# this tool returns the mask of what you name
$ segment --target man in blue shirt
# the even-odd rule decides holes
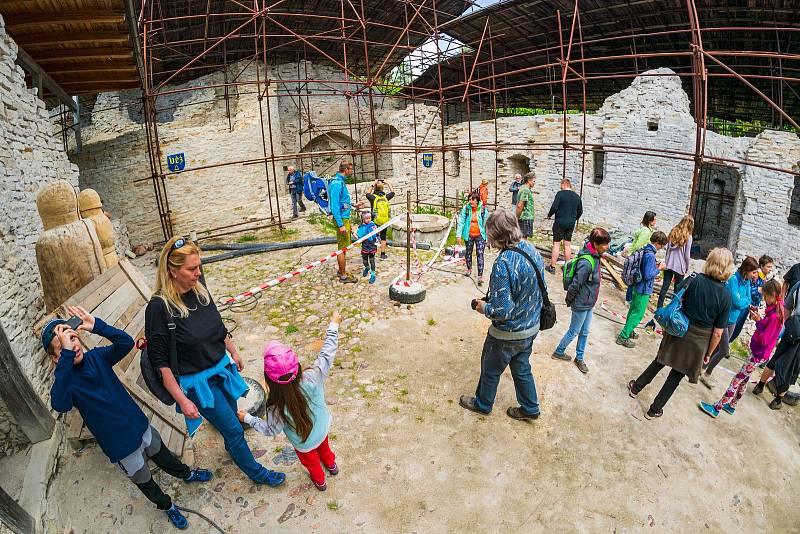
[[[543,300],[536,272],[543,273],[544,263],[538,251],[524,239],[514,211],[499,209],[491,215],[486,224],[487,242],[501,251],[493,267],[485,300],[473,300],[472,308],[492,321],[483,348],[481,359],[481,373],[474,397],[461,396],[459,404],[466,409],[487,415],[491,412],[500,378],[506,367],[510,367],[519,407],[509,407],[506,412],[509,417],[521,420],[532,420],[538,418],[540,412],[535,383],[529,362],[533,341],[538,334]]]
[[[129,353],[134,345],[133,339],[125,332],[107,324],[79,307],[68,307],[69,313],[80,318],[82,322],[77,329],[108,339],[113,344],[96,348],[84,353],[77,332],[60,319],[51,320],[42,330],[41,339],[43,346],[55,364],[55,378],[51,391],[51,405],[54,410],[65,413],[73,408],[77,409],[102,450],[112,463],[116,463],[149,500],[165,511],[172,524],[179,529],[188,528],[187,520],[153,479],[146,460],[151,459],[167,473],[186,482],[206,482],[214,476],[207,469],[191,469],[175,457],[163,442],[157,430],[150,425],[147,418],[125,389],[112,368]]]
[[[338,229],[337,236],[337,242],[338,250],[343,250],[351,245],[351,231],[350,216],[352,207],[359,209],[363,207],[363,202],[352,205],[349,191],[345,180],[353,174],[353,163],[344,161],[340,163],[339,170],[331,179],[329,183],[329,203],[331,214]],[[356,278],[346,272],[346,250],[337,256],[339,282],[345,283],[356,283]]]
[[[300,171],[296,170],[294,166],[287,166],[287,182],[292,204],[292,209],[293,213],[292,218],[298,218],[298,204],[301,212],[307,211],[303,202],[303,177]]]

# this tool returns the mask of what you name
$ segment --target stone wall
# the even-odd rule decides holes
[[[45,315],[41,283],[35,256],[35,242],[43,229],[35,204],[36,195],[44,185],[60,179],[68,180],[73,186],[78,186],[78,168],[67,159],[60,141],[53,136],[53,130],[44,102],[36,96],[36,90],[27,90],[24,72],[15,63],[18,48],[5,32],[3,20],[0,16],[0,321],[25,373],[37,391],[47,400],[52,371],[33,329],[34,323]],[[0,405],[0,455],[22,441],[27,441],[2,405]]]

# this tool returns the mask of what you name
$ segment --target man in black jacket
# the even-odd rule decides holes
[[[547,217],[549,219],[555,215],[555,220],[553,226],[553,245],[550,264],[546,269],[549,273],[555,273],[555,268],[559,255],[560,245],[563,241],[565,262],[569,262],[571,258],[571,239],[577,220],[582,216],[582,201],[580,196],[572,190],[570,180],[565,178],[561,182],[561,189],[555,196]]]

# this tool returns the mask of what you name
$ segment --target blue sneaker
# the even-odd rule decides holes
[[[362,277],[366,277],[370,272],[370,269],[367,267],[365,267],[362,271]]]
[[[733,415],[735,411],[735,407],[733,407],[726,403],[727,404],[723,404],[722,409],[723,410],[729,414]]]
[[[711,404],[703,402],[699,402],[699,407],[703,412],[710,416],[714,418],[718,417],[719,411]]]
[[[285,481],[286,476],[285,473],[270,470],[266,470],[266,476],[260,481],[255,482],[261,484],[265,484],[271,487],[276,487],[282,485]]]
[[[183,530],[188,527],[188,520],[173,504],[170,509],[165,511],[171,523],[177,528]]]
[[[213,473],[206,469],[202,469],[198,468],[196,469],[192,469],[188,477],[187,477],[182,480],[187,483],[198,482],[207,482],[213,478]]]
[[[374,271],[370,271],[370,275],[369,282],[370,284],[374,284],[376,280],[376,272]]]

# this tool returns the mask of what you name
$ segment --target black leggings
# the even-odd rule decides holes
[[[173,505],[170,496],[164,493],[160,487],[153,479],[149,467],[145,461],[144,467],[129,477],[146,497],[157,506],[158,510],[167,510]],[[150,455],[151,451],[145,450],[145,454],[158,466],[165,472],[170,475],[177,478],[184,479],[190,475],[191,469],[177,458],[159,438],[160,446],[158,450],[155,454]]]
[[[366,254],[362,253],[362,261],[365,269],[369,269],[372,271],[376,271],[375,254]]]
[[[671,369],[661,389],[654,399],[650,407],[651,411],[656,413],[662,410],[678,386],[680,382],[686,375],[674,369]],[[636,379],[632,389],[636,393],[638,393],[651,382],[658,373],[663,369],[664,365],[654,359],[641,375]]]
[[[657,309],[663,307],[671,283],[674,279],[673,293],[677,287],[684,279],[684,275],[679,274],[676,272],[665,268],[663,276],[663,283],[659,295],[657,305]]]

